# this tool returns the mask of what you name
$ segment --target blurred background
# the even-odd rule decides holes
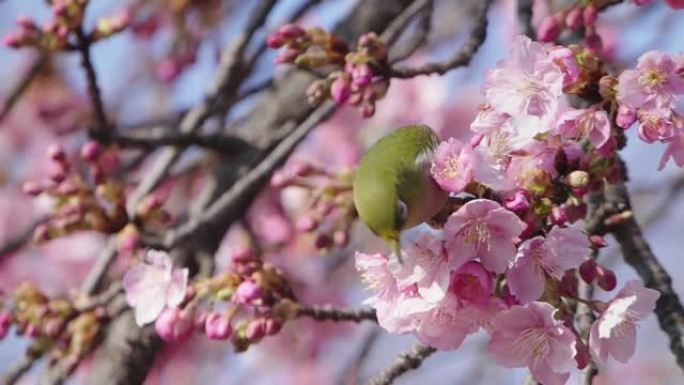
[[[242,27],[255,2],[244,0],[157,0],[141,1],[91,0],[86,19],[86,26],[133,5],[137,7],[136,26],[95,45],[92,54],[108,115],[123,131],[171,124],[183,112],[202,99],[214,73],[220,51]],[[145,384],[344,384],[367,381],[416,341],[410,336],[388,335],[372,324],[337,324],[298,320],[287,324],[284,331],[237,355],[229,344],[197,336],[187,343],[167,344]],[[444,137],[467,137],[469,124],[477,111],[482,73],[507,54],[507,47],[519,30],[515,0],[500,0],[490,10],[487,40],[468,68],[457,69],[445,75],[394,81],[371,119],[361,119],[357,111],[344,106],[310,135],[291,158],[307,160],[332,171],[353,166],[366,146],[394,126],[410,123],[427,123]],[[47,147],[56,141],[74,150],[87,139],[83,128],[90,117],[85,78],[76,53],[54,55],[42,65],[41,72],[17,105],[0,123],[0,248],[25,233],[48,211],[49,202],[25,196],[21,191],[22,182],[46,175]],[[245,243],[245,228],[251,229],[267,251],[267,259],[284,269],[302,303],[332,303],[358,308],[366,297],[352,263],[354,250],[379,250],[383,248],[361,225],[356,227],[348,247],[324,253],[315,248],[311,237],[298,234],[293,223],[302,206],[302,192],[292,188],[281,191],[266,189],[252,205],[243,223],[229,230],[216,257],[217,271],[226,270],[231,253]],[[684,172],[671,165],[661,172],[656,171],[663,147],[638,141],[633,129],[625,152],[636,213],[655,252],[674,279],[674,288],[684,297],[684,263],[681,234],[684,227],[684,201],[681,194]],[[24,280],[34,281],[51,296],[77,289],[105,242],[102,234],[83,232],[42,244],[2,250],[0,257],[0,290],[10,291]],[[649,7],[637,7],[627,2],[606,10],[599,19],[599,33],[604,38],[605,60],[616,69],[634,66],[638,56],[649,50],[684,51],[684,11],[674,11],[659,0]],[[472,335],[458,351],[436,353],[419,369],[400,378],[398,384],[521,384],[527,371],[499,368],[486,353],[486,335]],[[683,384],[684,380],[669,351],[667,340],[652,315],[640,328],[636,355],[626,366],[613,362],[600,370],[596,385]],[[408,60],[413,64],[445,56],[459,48],[471,29],[470,11],[476,1],[436,0],[427,43]],[[4,100],[39,56],[30,49],[15,50],[2,46],[0,50],[0,100]],[[0,37],[14,31],[16,18],[25,14],[40,21],[48,17],[50,10],[42,0],[7,0],[0,2]],[[331,28],[358,4],[351,0],[323,0],[301,19],[303,25]],[[203,181],[201,174],[169,183],[167,206],[172,215],[180,215]],[[6,370],[23,354],[28,342],[12,333],[0,343],[0,373]],[[265,53],[245,86],[283,75],[287,69],[273,64],[276,52]],[[602,262],[616,271],[620,283],[636,276],[612,245],[602,253]],[[299,0],[280,0],[268,19],[264,30],[273,31],[301,4]],[[240,118],[254,100],[247,97],[212,125]],[[202,154],[190,148],[176,167],[180,170]],[[537,24],[549,9],[545,1],[537,1],[533,23]],[[44,364],[36,366],[19,383],[34,384]],[[87,360],[68,383],[85,383]],[[133,187],[149,163],[147,159],[127,182]],[[290,96],[306,104],[305,95]]]

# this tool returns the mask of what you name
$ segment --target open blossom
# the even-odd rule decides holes
[[[684,167],[684,132],[680,132],[672,138],[670,140],[660,160],[658,169],[662,170],[671,158],[679,167]]]
[[[645,288],[640,280],[630,280],[609,304],[592,326],[590,331],[589,344],[592,355],[596,361],[605,363],[609,355],[618,361],[625,363],[631,358],[635,351],[636,339],[636,322],[646,318],[655,308],[655,303],[661,294],[656,290]]]
[[[185,268],[181,269],[173,267],[172,262],[167,253],[154,250],[149,250],[144,261],[128,270],[123,277],[123,286],[128,304],[134,308],[136,323],[141,326],[155,321],[166,307],[176,307],[181,304],[185,296],[189,270]]]
[[[660,109],[642,110],[639,114],[639,137],[647,143],[651,143],[657,141],[667,141],[677,134],[677,129],[672,119],[673,114],[672,110],[665,108]]]
[[[453,293],[449,293],[433,308],[419,314],[420,321],[415,331],[416,335],[420,341],[439,350],[452,350],[456,349],[460,346],[467,335],[477,330],[473,326],[460,312],[462,305]]]
[[[400,288],[408,288],[416,284],[418,293],[427,300],[433,302],[440,301],[445,295],[449,287],[453,265],[446,251],[441,237],[428,232],[420,232],[414,241],[406,244],[403,250],[403,263],[399,263],[395,257],[388,262],[389,268],[395,277]]]
[[[553,317],[557,310],[549,304],[540,302],[533,302],[523,306],[514,306],[510,309],[499,313],[493,320],[493,331],[489,345],[489,351],[498,363],[507,367],[522,367],[527,366],[535,380],[546,385],[563,385],[569,377],[569,371],[575,366],[576,342],[575,335],[558,320]]]
[[[356,268],[360,273],[365,286],[373,292],[373,296],[363,302],[373,307],[376,311],[379,325],[390,332],[397,333],[408,333],[414,331],[420,319],[415,314],[434,308],[434,304],[427,301],[418,295],[416,286],[400,289],[388,266],[388,257],[379,254],[356,253],[355,259]]]
[[[453,138],[451,138],[447,141],[440,143],[436,151],[432,162],[431,171],[432,176],[442,189],[451,192],[457,193],[463,191],[472,179],[473,170],[477,167],[474,151],[468,146]]]
[[[516,249],[515,240],[525,228],[525,224],[513,213],[494,201],[485,199],[476,199],[467,203],[450,215],[444,226],[444,230],[448,254],[453,260],[455,266],[459,266],[469,261],[479,257],[487,270],[498,273],[502,273],[515,256]]]
[[[601,110],[596,111],[592,109],[586,110],[573,110],[566,111],[560,116],[557,128],[558,132],[565,137],[578,140],[588,139],[594,147],[598,148],[604,145],[610,137],[611,130],[610,126],[610,122],[605,111]]]
[[[559,106],[559,101],[562,91],[564,75],[559,66],[555,64],[543,45],[532,41],[527,37],[519,36],[513,42],[509,57],[499,62],[495,68],[487,72],[484,87],[485,98],[495,110],[516,117],[530,116],[543,117],[554,114]]]
[[[522,303],[538,300],[543,293],[547,275],[555,279],[560,280],[566,270],[577,267],[589,258],[590,252],[590,243],[586,234],[575,228],[563,228],[555,226],[545,237],[538,236],[523,242],[520,246],[515,260],[507,274],[508,285],[512,293]]]
[[[672,56],[658,51],[650,51],[640,56],[636,70],[626,70],[619,77],[617,101],[633,108],[672,108],[675,95],[684,93],[684,79],[677,73],[680,66]]]

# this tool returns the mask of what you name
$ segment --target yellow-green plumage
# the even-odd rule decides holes
[[[359,216],[375,234],[387,241],[396,253],[399,247],[399,235],[402,230],[418,225],[435,215],[447,200],[447,194],[439,188],[430,176],[430,167],[432,156],[439,142],[437,135],[428,126],[418,125],[398,128],[379,140],[367,150],[358,166],[353,187],[354,203]]]

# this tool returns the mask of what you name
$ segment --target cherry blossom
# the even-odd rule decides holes
[[[498,364],[508,367],[522,367],[527,366],[536,380],[545,385],[563,385],[569,377],[569,372],[575,365],[574,357],[577,353],[575,335],[554,317],[557,311],[554,307],[546,303],[538,302],[532,302],[524,306],[515,306],[498,314],[493,320],[493,331],[489,345],[489,350],[493,355]]]
[[[563,228],[556,226],[545,237],[539,236],[527,240],[520,245],[518,253],[510,269],[507,273],[508,285],[511,291],[521,303],[526,303],[537,300],[543,293],[547,275],[555,279],[560,280],[566,270],[578,267],[590,257],[590,243],[587,236],[575,227]]]
[[[505,209],[497,202],[485,199],[476,199],[465,204],[457,211],[449,216],[444,226],[446,244],[449,255],[457,266],[479,257],[486,269],[498,273],[502,273],[515,256],[515,239],[525,228],[524,223],[513,213]]]
[[[470,147],[451,137],[450,139],[439,144],[434,156],[431,168],[431,175],[443,190],[456,193],[463,191],[471,181],[473,176],[473,170],[477,165],[475,154]]]
[[[605,363],[609,355],[618,361],[625,363],[631,358],[635,351],[637,322],[647,317],[655,308],[655,304],[660,295],[658,291],[644,287],[640,280],[630,280],[625,285],[592,325],[590,332],[589,345],[593,358],[600,362]]]
[[[618,101],[633,108],[672,108],[675,95],[684,93],[684,80],[677,72],[679,67],[671,55],[656,51],[650,51],[639,57],[636,70],[626,70],[619,76],[618,95]]]
[[[187,288],[187,283],[189,271],[187,268],[174,268],[171,260],[167,253],[149,249],[143,262],[134,266],[127,271],[123,278],[123,285],[126,295],[126,299],[129,305],[134,308],[135,312],[136,323],[141,326],[152,322],[158,318],[164,309],[178,307],[184,299]]]

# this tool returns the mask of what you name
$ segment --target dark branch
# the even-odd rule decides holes
[[[370,382],[370,385],[390,385],[399,377],[409,371],[420,367],[423,361],[436,351],[436,349],[424,345],[418,344],[408,351],[401,354],[397,357],[392,365],[384,370],[381,374]]]
[[[370,321],[377,322],[376,314],[374,309],[357,309],[359,310],[341,309],[335,308],[329,305],[324,306],[305,306],[299,307],[297,315],[300,317],[309,317],[321,321],[350,321],[355,322]]]
[[[222,135],[201,135],[193,133],[186,134],[165,132],[165,133],[155,133],[128,135],[118,135],[113,138],[113,142],[122,147],[128,147],[148,149],[154,149],[163,146],[189,147],[193,145],[228,154],[237,154],[249,149],[251,146],[245,141],[239,138]]]
[[[10,92],[0,112],[0,122],[2,122],[10,113],[30,85],[38,76],[43,70],[48,62],[48,55],[42,54],[35,59],[26,73]]]
[[[88,88],[88,93],[95,118],[95,126],[89,130],[89,135],[95,139],[107,141],[110,131],[110,127],[106,117],[101,92],[98,84],[97,77],[91,57],[91,47],[92,43],[88,37],[84,33],[82,26],[79,26],[76,30],[76,34],[78,41],[78,48],[81,58],[81,64],[85,72]]]
[[[0,379],[0,385],[12,385],[16,383],[24,374],[30,370],[33,364],[37,358],[27,353],[18,360],[10,368]]]
[[[390,69],[388,75],[397,78],[409,78],[417,76],[436,74],[442,75],[458,67],[467,66],[486,39],[488,20],[487,13],[493,0],[482,0],[476,12],[475,18],[475,25],[471,31],[470,37],[461,50],[456,53],[446,61],[428,63],[418,67],[413,68],[409,67],[394,67]]]
[[[533,8],[534,0],[517,0],[517,14],[519,26],[519,31],[531,39],[536,41],[536,32],[532,24],[533,12]]]

